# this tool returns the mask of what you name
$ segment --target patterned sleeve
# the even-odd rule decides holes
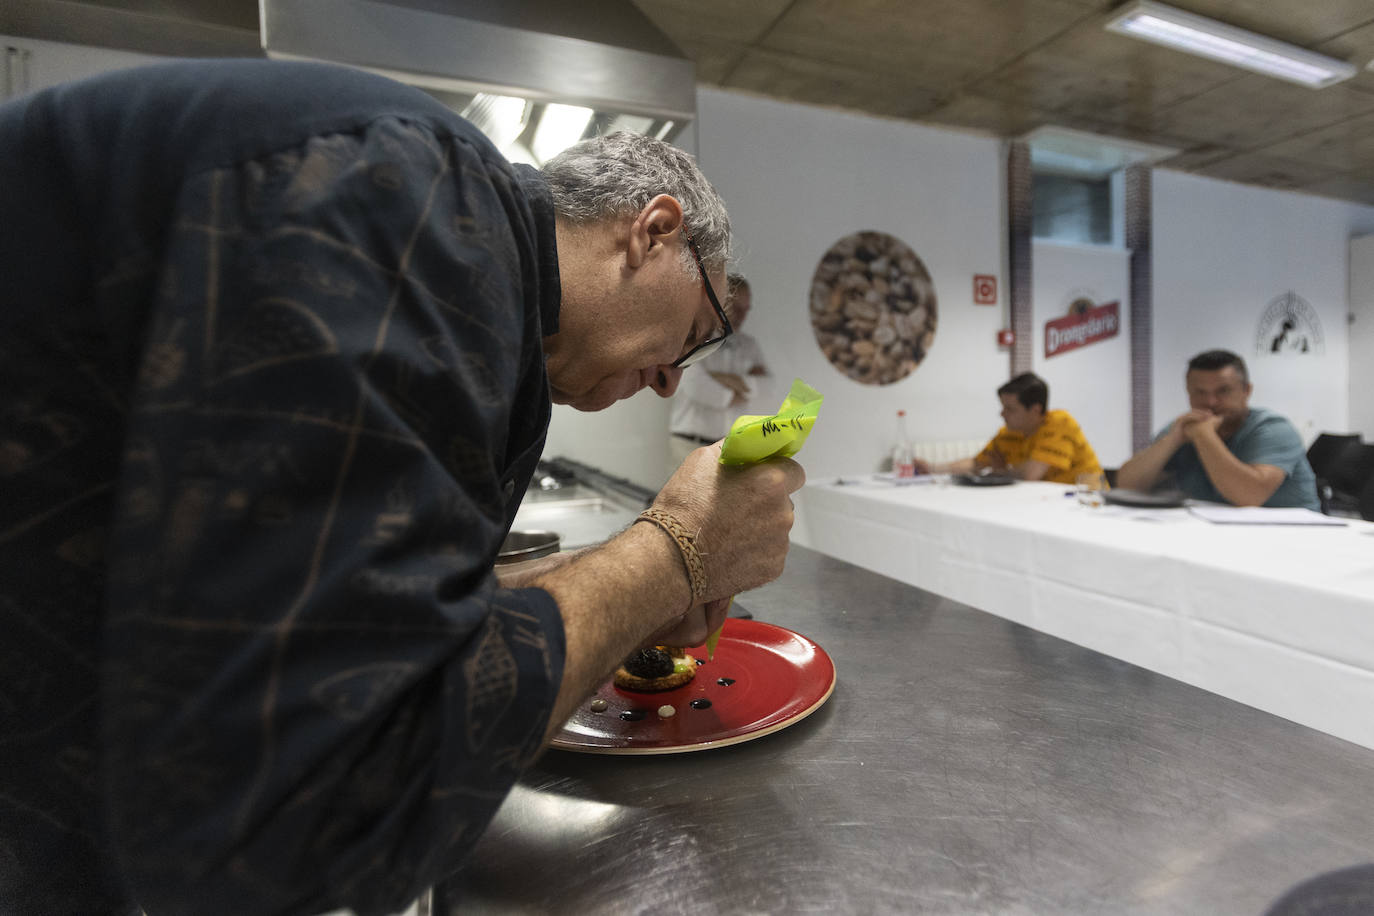
[[[148,912],[214,914],[308,913],[348,906],[360,914],[392,912],[460,863],[521,771],[538,751],[563,670],[563,631],[556,604],[543,590],[501,590],[491,573],[519,468],[536,458],[547,413],[536,316],[528,290],[533,272],[525,199],[470,146],[398,120],[380,119],[358,134],[321,136],[298,148],[192,175],[181,187],[133,396],[110,548],[103,690],[109,832],[130,891]]]

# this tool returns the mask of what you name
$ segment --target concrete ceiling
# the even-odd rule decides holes
[[[1374,3],[1369,0],[1178,0],[1171,5],[1357,64],[1362,71],[1352,79],[1321,90],[1309,89],[1104,31],[1114,0],[633,0],[697,65],[699,83],[770,97],[1013,138],[1048,124],[1181,149],[1160,166],[1241,183],[1299,191],[1374,205],[1374,72],[1364,68],[1374,57]]]

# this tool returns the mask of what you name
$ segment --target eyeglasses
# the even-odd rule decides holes
[[[717,350],[721,345],[733,332],[733,328],[715,293],[707,275],[696,245],[690,234],[684,228],[683,235],[698,268],[709,300],[723,325],[718,336],[713,336],[691,349],[672,364],[673,368],[684,368],[698,362]]]

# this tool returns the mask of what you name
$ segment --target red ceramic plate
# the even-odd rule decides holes
[[[801,720],[823,704],[833,690],[836,679],[834,665],[827,653],[810,639],[783,627],[754,620],[728,618],[713,658],[698,666],[696,677],[683,687],[659,693],[640,693],[621,690],[608,683],[578,709],[551,743],[554,748],[585,753],[632,755],[670,754],[710,749],[759,738]],[[662,705],[673,705],[676,714],[666,719],[657,714]],[[605,699],[608,708],[593,713],[591,699]],[[707,659],[704,646],[686,650],[701,661]],[[642,719],[628,720],[621,715],[642,712]]]

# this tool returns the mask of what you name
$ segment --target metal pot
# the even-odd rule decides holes
[[[510,531],[505,539],[498,554],[497,565],[519,562],[543,557],[559,551],[561,542],[561,534],[549,531]]]

